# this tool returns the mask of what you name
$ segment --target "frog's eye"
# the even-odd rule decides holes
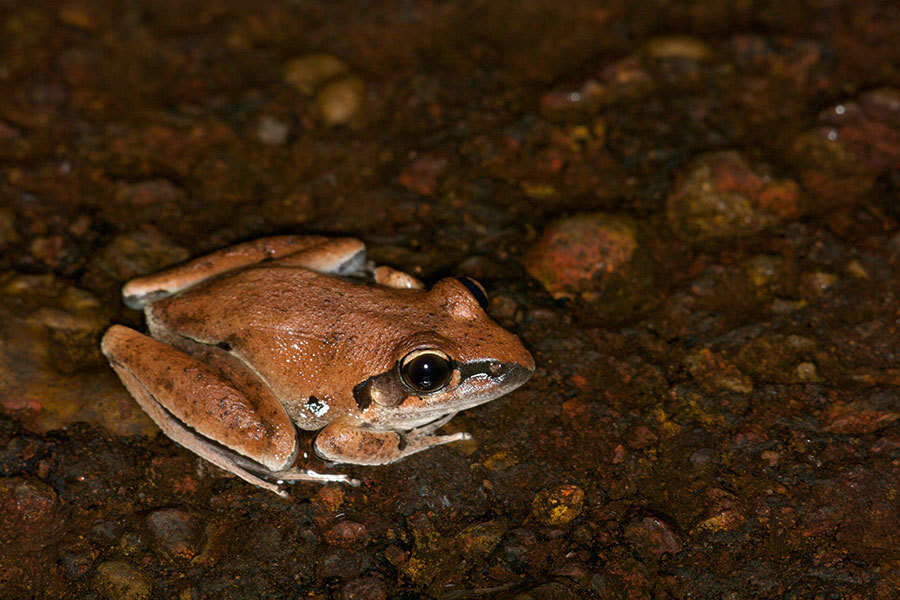
[[[425,394],[435,392],[447,385],[452,373],[452,361],[445,353],[432,349],[426,349],[412,352],[403,358],[399,366],[401,377],[406,385],[417,392]]]
[[[482,309],[487,310],[488,302],[488,296],[483,286],[479,282],[472,278],[467,276],[460,276],[456,278],[466,287],[482,308]]]

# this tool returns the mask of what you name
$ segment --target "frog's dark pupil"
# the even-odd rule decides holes
[[[450,363],[440,355],[434,354],[421,354],[404,365],[404,376],[411,386],[420,391],[427,392],[435,391],[444,385],[448,379],[451,371]]]

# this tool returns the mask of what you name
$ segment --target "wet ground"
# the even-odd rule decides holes
[[[210,598],[409,599],[896,598],[900,580],[898,448],[900,441],[900,313],[897,272],[900,250],[900,10],[891,2],[552,2],[539,0],[480,2],[23,2],[0,0],[0,543],[0,598]],[[122,306],[118,291],[125,280],[225,245],[265,235],[310,232],[359,236],[377,261],[413,272],[429,283],[452,272],[476,276],[491,293],[490,313],[531,348],[539,368],[526,387],[457,417],[445,431],[470,431],[475,440],[433,450],[392,466],[349,469],[362,487],[295,485],[286,501],[227,475],[165,439],[139,410],[99,355],[98,338],[113,321],[141,328],[141,315]]]

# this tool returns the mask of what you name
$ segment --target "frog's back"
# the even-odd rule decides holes
[[[254,331],[281,331],[314,336],[343,329],[356,314],[379,313],[390,300],[384,297],[394,295],[396,291],[365,283],[318,273],[300,267],[282,266],[275,263],[244,269],[205,281],[174,296],[160,300],[148,307],[148,319],[164,325],[167,329],[206,343],[217,343]]]

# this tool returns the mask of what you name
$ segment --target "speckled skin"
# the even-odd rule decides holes
[[[457,412],[494,399],[523,384],[534,370],[533,359],[517,337],[492,322],[463,283],[447,278],[426,291],[410,275],[381,267],[372,272],[376,282],[334,276],[366,272],[363,243],[353,239],[286,236],[259,240],[200,258],[160,274],[128,282],[123,291],[131,306],[143,306],[152,338],[121,326],[113,326],[104,337],[102,349],[130,392],[169,437],[249,481],[280,493],[280,488],[257,477],[260,472],[282,479],[343,480],[347,478],[290,469],[297,452],[296,428],[320,431],[313,444],[318,455],[333,461],[357,464],[385,464],[436,445],[467,438],[467,434],[430,435]],[[405,355],[418,349],[436,349],[451,357],[455,368],[447,386],[433,393],[420,395],[403,385],[396,366]]]

